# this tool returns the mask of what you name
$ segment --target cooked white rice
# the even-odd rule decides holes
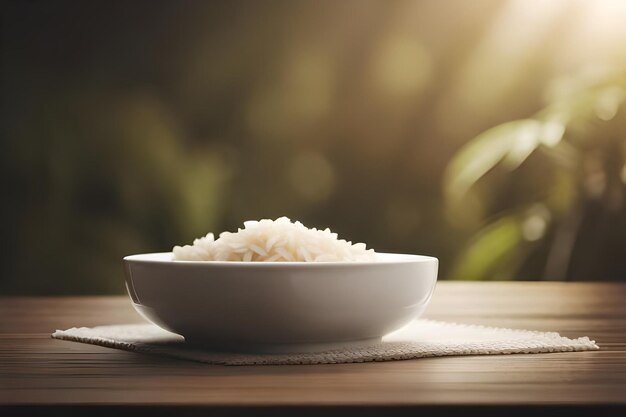
[[[173,250],[175,260],[202,261],[286,262],[325,262],[348,261],[375,261],[375,253],[373,249],[366,249],[365,243],[355,243],[339,239],[336,234],[327,229],[323,230],[309,229],[298,221],[292,222],[288,217],[282,217],[275,220],[264,219],[259,221],[250,221],[244,222],[244,228],[235,233],[223,232],[216,241],[212,232],[203,237],[194,240],[193,245],[175,246]]]

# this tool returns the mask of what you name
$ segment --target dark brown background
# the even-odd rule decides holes
[[[0,292],[15,294],[119,293],[123,290],[119,258],[130,253],[165,250],[210,231],[232,230],[247,219],[288,215],[310,226],[329,227],[348,239],[366,242],[377,250],[428,254],[440,257],[442,279],[527,279],[624,280],[625,276],[624,137],[617,134],[625,119],[622,105],[610,123],[598,118],[580,135],[568,126],[566,134],[585,158],[571,181],[540,154],[532,154],[517,170],[496,169],[478,184],[474,198],[452,208],[446,199],[444,174],[457,150],[483,130],[510,120],[529,117],[543,108],[559,88],[584,88],[590,74],[602,74],[597,68],[624,68],[626,45],[626,7],[620,1],[430,1],[2,1],[2,68],[3,136],[0,158],[4,189]],[[515,213],[515,220],[483,238],[502,213]],[[563,194],[566,202],[559,210],[543,203],[542,196]],[[559,230],[574,230],[571,245],[554,243]],[[565,247],[565,258],[554,255],[554,247]],[[624,80],[607,77],[619,89]],[[571,138],[588,139],[583,146]]]

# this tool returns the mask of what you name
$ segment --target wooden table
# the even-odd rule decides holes
[[[0,298],[0,416],[39,414],[72,416],[77,414],[138,415],[252,415],[330,415],[354,412],[360,415],[447,415],[453,413],[506,416],[535,414],[556,415],[626,415],[626,284],[524,283],[476,283],[440,282],[426,316],[433,319],[507,327],[557,331],[569,338],[586,335],[600,343],[601,351],[544,354],[434,358],[393,362],[329,365],[225,367],[182,361],[51,339],[49,335],[54,329],[141,321],[125,297]]]

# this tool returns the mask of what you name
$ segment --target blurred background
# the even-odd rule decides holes
[[[288,216],[310,227],[329,227],[347,239],[365,242],[376,250],[428,254],[441,258],[441,279],[490,280],[626,280],[626,1],[615,0],[229,1],[2,1],[1,73],[3,122],[0,155],[3,189],[0,294],[59,294],[122,293],[122,255],[166,250],[209,232],[236,229],[244,220]]]

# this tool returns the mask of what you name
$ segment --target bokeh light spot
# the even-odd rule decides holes
[[[524,237],[527,241],[535,241],[541,239],[544,235],[546,227],[546,221],[541,217],[537,215],[533,215],[526,219],[523,224],[522,228],[522,232]]]
[[[536,241],[544,237],[549,223],[551,219],[551,214],[547,207],[543,204],[535,204],[530,209],[522,224],[522,235],[525,240],[531,242]]]
[[[262,139],[274,140],[289,137],[293,137],[294,133],[306,130],[323,119],[331,111],[335,88],[335,74],[333,64],[329,55],[313,49],[303,49],[288,54],[279,77],[268,85],[263,85],[252,94],[247,107],[247,123],[252,132]]]
[[[388,37],[381,42],[373,57],[373,70],[374,80],[382,91],[393,96],[405,96],[419,93],[424,87],[430,78],[432,71],[432,62],[428,51],[413,37],[395,35]]]
[[[595,110],[596,114],[601,120],[608,121],[615,117],[621,104],[626,100],[626,93],[620,86],[614,86],[606,89],[599,97]]]

